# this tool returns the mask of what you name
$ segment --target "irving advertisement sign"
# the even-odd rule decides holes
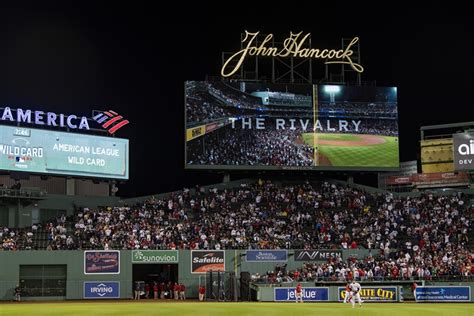
[[[225,271],[225,252],[221,250],[209,251],[205,250],[201,251],[199,249],[195,251],[191,251],[191,273],[205,273],[211,270],[214,271]]]

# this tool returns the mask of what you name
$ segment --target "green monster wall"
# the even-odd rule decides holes
[[[65,299],[70,300],[83,299],[83,287],[85,281],[120,281],[120,299],[132,299],[133,281],[133,275],[132,251],[123,249],[120,253],[120,274],[86,275],[84,271],[84,251],[19,251],[15,252],[5,251],[0,251],[0,300],[12,300],[14,287],[19,283],[21,265],[67,265],[66,297],[47,297],[43,299]],[[234,272],[239,279],[241,271],[248,271],[252,274],[258,273],[262,274],[274,270],[276,265],[287,263],[287,270],[294,270],[301,267],[303,261],[295,261],[294,250],[288,250],[288,262],[246,262],[245,250],[225,250],[225,271]],[[180,250],[178,258],[178,278],[180,283],[184,283],[187,287],[186,296],[190,298],[196,298],[200,278],[206,274],[197,274],[191,273],[191,250]],[[342,256],[345,261],[350,256],[364,257],[368,254],[368,250],[342,250]],[[261,300],[271,300],[273,288],[261,288],[259,296]],[[330,287],[330,300],[336,299],[337,289]],[[444,285],[461,285],[458,283],[444,283]],[[472,287],[474,283],[463,283]],[[160,264],[169,264],[165,262]]]

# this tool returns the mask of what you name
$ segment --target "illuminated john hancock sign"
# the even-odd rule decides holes
[[[354,53],[351,47],[359,41],[359,37],[354,37],[345,49],[322,49],[308,48],[304,47],[305,42],[309,39],[310,33],[303,35],[303,32],[296,33],[290,33],[290,37],[284,39],[282,48],[268,46],[268,44],[273,38],[273,34],[268,34],[260,44],[257,44],[257,37],[260,32],[251,33],[245,30],[245,36],[242,42],[244,48],[231,56],[225,61],[221,70],[221,75],[224,77],[232,76],[242,65],[247,56],[257,56],[278,57],[282,58],[287,57],[326,59],[325,64],[348,64],[356,72],[362,73],[364,69],[361,65],[353,61],[351,57]]]
[[[0,170],[33,172],[51,174],[57,174],[124,179],[128,179],[128,139],[103,137],[34,129],[6,126],[0,126]]]

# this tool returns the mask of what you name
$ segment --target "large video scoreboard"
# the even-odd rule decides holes
[[[399,163],[397,87],[326,85],[298,85],[218,81],[189,81],[185,83],[186,146],[185,150],[186,168],[197,169],[271,169],[364,170],[379,171],[398,170]]]
[[[101,178],[128,179],[129,175],[129,141],[126,139],[88,135],[75,133],[69,133],[20,127],[6,126],[0,126],[0,170],[29,172],[33,173],[67,175],[75,176]]]

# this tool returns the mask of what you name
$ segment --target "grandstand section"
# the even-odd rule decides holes
[[[359,188],[330,181],[315,181],[291,182],[259,179],[180,191],[156,197],[147,197],[142,200],[125,200],[101,207],[82,207],[54,219],[21,228],[0,228],[3,253],[0,258],[12,263],[3,271],[0,297],[5,297],[16,281],[18,272],[32,264],[44,264],[52,260],[67,271],[62,282],[64,289],[59,298],[80,299],[82,283],[86,281],[82,275],[85,250],[95,254],[120,252],[120,274],[106,279],[121,284],[120,298],[132,297],[133,281],[156,282],[183,282],[187,284],[187,297],[197,297],[197,285],[209,278],[205,275],[194,274],[190,264],[194,251],[223,254],[223,271],[232,271],[236,276],[245,271],[250,272],[255,295],[272,300],[272,286],[292,286],[293,282],[305,282],[306,286],[321,286],[322,282],[336,287],[353,278],[375,286],[386,286],[405,287],[405,299],[410,299],[409,286],[414,282],[425,285],[449,281],[473,281],[474,268],[471,249],[474,238],[471,223],[474,209],[470,202],[474,192],[428,193],[414,193],[409,196],[400,196],[390,193],[372,193]],[[26,274],[22,280],[26,297],[38,297]],[[148,258],[145,266],[134,268],[144,259],[134,259],[136,250],[142,252],[137,258]],[[47,286],[43,284],[41,297],[50,297]],[[166,261],[173,263],[170,270],[164,270]],[[222,290],[230,291],[227,277]],[[280,259],[281,248],[287,254]],[[249,249],[257,250],[257,254],[250,254]],[[31,251],[44,249],[51,251]]]

